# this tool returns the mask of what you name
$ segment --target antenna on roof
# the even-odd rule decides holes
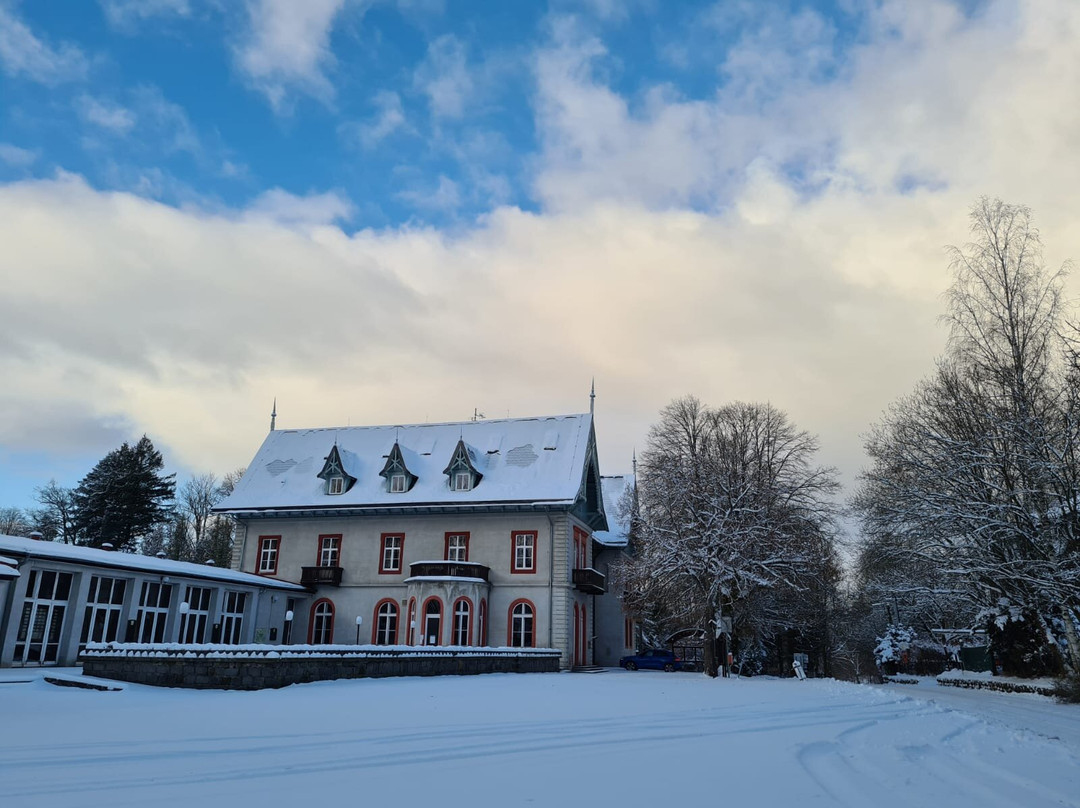
[[[478,411],[478,408],[474,408],[474,412],[473,416],[471,420],[474,422],[486,418],[485,414]]]
[[[273,403],[272,414],[271,412],[270,432],[275,431],[276,421],[276,398],[275,396]]]
[[[595,377],[593,377],[591,386],[590,399],[590,415],[593,415],[594,411],[595,397]]]

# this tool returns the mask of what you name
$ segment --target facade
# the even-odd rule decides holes
[[[0,536],[0,666],[74,665],[87,642],[215,642],[237,644],[276,640],[289,607],[306,600],[307,593],[301,586],[203,565],[13,536]]]
[[[630,528],[630,511],[633,507],[633,492],[636,475],[602,476],[602,493],[609,526],[608,530],[594,532],[594,566],[609,581],[609,594],[602,598],[597,598],[594,611],[596,615],[595,664],[605,666],[616,666],[621,657],[637,652],[638,630],[634,621],[624,613],[621,593],[612,586],[611,567],[628,551]]]
[[[604,576],[592,568],[594,530],[607,530],[591,414],[403,426],[271,430],[234,493],[216,508],[236,521],[233,568],[269,579],[304,584],[312,596],[295,615],[293,642],[401,645],[548,647],[560,650],[562,668],[593,663],[596,605],[605,590]]]

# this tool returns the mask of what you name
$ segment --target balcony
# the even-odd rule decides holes
[[[604,594],[606,590],[606,576],[595,569],[589,568],[577,568],[572,570],[572,580],[575,588],[588,594],[599,595]]]
[[[483,579],[486,583],[489,579],[489,567],[473,562],[445,561],[422,561],[410,563],[410,577],[435,577]]]
[[[319,586],[340,586],[342,578],[343,568],[339,566],[319,566],[315,567],[302,567],[301,585],[309,588],[313,588]]]

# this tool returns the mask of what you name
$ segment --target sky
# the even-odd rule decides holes
[[[226,472],[249,463],[264,437],[275,397],[279,428],[432,422],[587,411],[593,378],[602,473],[625,473],[664,404],[689,393],[714,406],[736,400],[770,402],[820,439],[820,462],[837,467],[849,489],[864,463],[863,434],[928,372],[945,347],[942,294],[950,281],[945,247],[968,240],[968,211],[982,194],[1032,207],[1051,267],[1080,254],[1080,50],[1080,3],[1070,0],[835,0],[828,2],[553,0],[547,4],[440,0],[123,0],[0,2],[0,505],[32,506],[34,488],[51,480],[74,486],[107,451],[147,433],[178,475]]]

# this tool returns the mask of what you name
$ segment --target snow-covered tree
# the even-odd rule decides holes
[[[709,639],[716,634],[719,618],[726,615],[754,633],[775,629],[783,591],[807,593],[831,545],[831,495],[836,491],[835,471],[812,464],[817,445],[815,438],[796,429],[784,414],[767,404],[736,403],[711,410],[694,397],[675,400],[662,411],[660,421],[651,428],[638,473],[638,515],[634,525],[633,554],[621,573],[629,593],[625,603],[632,612],[672,626],[699,626]],[[718,672],[712,642],[706,642],[706,669],[711,676]]]
[[[967,602],[966,610],[994,605],[1003,597],[1025,610],[1043,631],[1055,635],[1069,667],[1080,666],[1080,646],[1076,634],[1077,607],[1080,603],[1080,399],[1077,392],[1077,364],[1063,333],[1061,289],[1065,268],[1052,273],[1043,265],[1040,239],[1027,208],[983,198],[972,211],[973,242],[962,249],[951,249],[953,277],[946,320],[951,327],[948,351],[931,376],[891,408],[869,436],[866,448],[872,460],[855,501],[861,514],[871,561],[896,569],[895,588]]]
[[[76,507],[74,491],[59,485],[54,478],[46,485],[35,489],[35,498],[42,507],[33,511],[35,525],[48,539],[61,541],[65,543],[76,543],[76,527],[75,523]]]
[[[126,443],[107,455],[81,480],[74,493],[76,508],[75,523],[80,543],[96,547],[108,541],[117,549],[135,549],[138,540],[147,535],[155,525],[169,517],[175,488],[174,475],[163,475],[163,459],[145,434],[133,447]]]
[[[26,536],[32,529],[31,521],[25,513],[20,508],[14,507],[2,507],[0,510],[0,534],[5,535]]]

